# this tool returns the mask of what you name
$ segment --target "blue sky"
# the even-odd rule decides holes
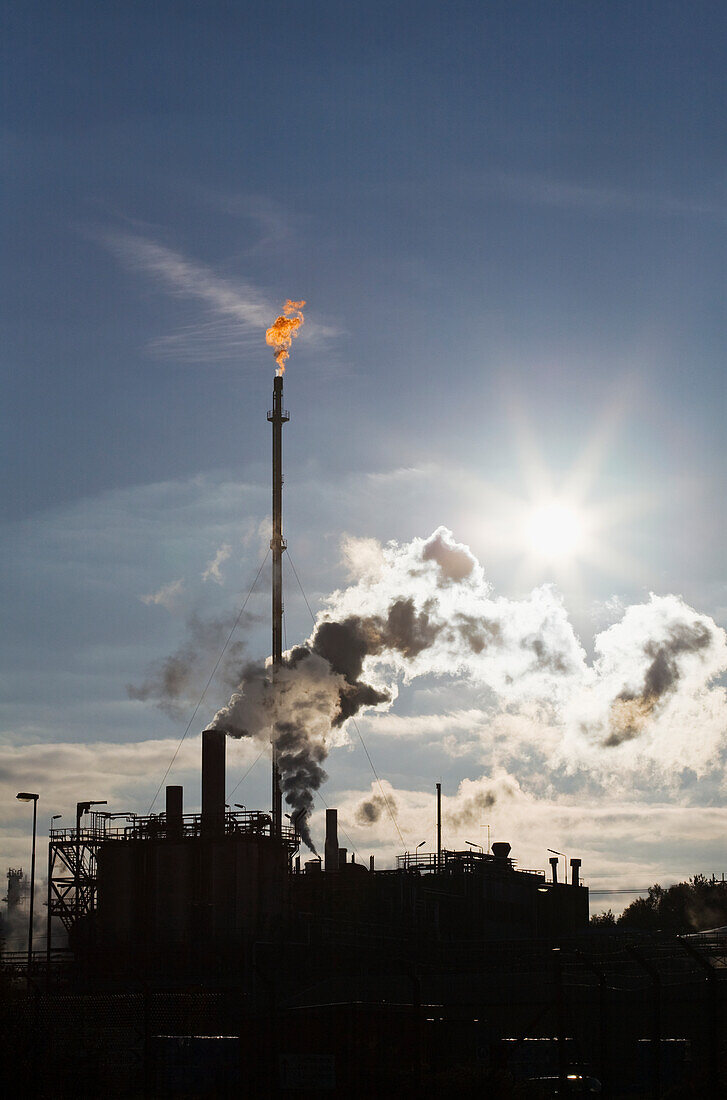
[[[70,816],[76,798],[107,797],[145,811],[195,703],[172,718],[126,692],[189,639],[189,619],[233,619],[260,564],[269,499],[267,410],[273,369],[262,333],[287,297],[307,299],[306,322],[286,374],[286,531],[293,560],[315,613],[328,592],[346,583],[340,536],[407,542],[445,525],[476,554],[497,594],[515,600],[552,581],[590,658],[595,636],[650,593],[673,594],[723,628],[727,623],[724,566],[725,138],[724,9],[716,3],[268,3],[8,4],[3,39],[3,449],[4,643],[1,717],[7,792],[40,783],[47,810]],[[549,783],[535,777],[532,751],[494,759],[494,717],[478,688],[454,678],[404,686],[390,714],[365,718],[373,759],[397,792],[402,821],[416,831],[438,777],[454,799],[463,780],[483,782],[501,766],[518,781],[527,809],[491,823],[541,865],[533,822],[548,821],[555,847],[580,845],[591,880],[625,884],[618,853],[647,799],[625,763],[596,785],[549,760]],[[699,805],[715,817],[674,861],[674,848],[646,840],[633,871],[640,884],[715,869],[725,824],[724,721],[715,701],[718,752],[698,777],[673,774],[649,795],[673,836]],[[353,738],[330,755],[325,799],[347,807],[360,849],[393,853],[399,839],[356,826],[354,806],[373,778]],[[590,533],[581,548],[553,558],[534,552],[520,522],[550,497],[565,498]],[[243,638],[249,655],[266,654],[265,587],[252,597]],[[8,861],[22,861],[27,833],[24,811],[7,802],[3,834]],[[285,619],[289,643],[305,636],[312,623],[290,572]],[[624,810],[623,823],[589,832],[582,813],[587,789],[604,814]],[[268,781],[261,761],[250,775],[242,801],[265,804]],[[198,799],[193,727],[184,773],[190,810]],[[394,718],[427,719],[430,733],[393,732]],[[198,728],[225,700],[225,685],[213,684]],[[113,746],[137,746],[120,781]],[[225,546],[218,577],[202,574]],[[473,711],[476,737],[456,714]]]

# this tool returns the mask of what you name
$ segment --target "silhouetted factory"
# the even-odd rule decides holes
[[[76,829],[52,833],[50,911],[61,918],[77,951],[87,949],[113,969],[182,973],[202,977],[218,966],[246,974],[254,945],[273,936],[287,942],[311,943],[320,927],[340,925],[353,934],[442,943],[483,937],[501,939],[575,933],[588,921],[588,890],[579,883],[580,860],[571,859],[571,882],[557,882],[557,856],[553,860],[550,881],[542,871],[517,870],[508,843],[493,844],[491,852],[442,850],[441,791],[438,786],[438,843],[436,853],[403,853],[394,869],[375,869],[373,859],[367,868],[339,846],[336,809],[326,811],[325,860],[308,859],[301,868],[300,838],[293,824],[284,825],[276,743],[272,742],[272,810],[268,812],[231,811],[225,804],[226,733],[221,729],[207,729],[202,736],[201,814],[184,814],[182,787],[167,786],[164,813],[120,820],[104,811],[78,815]],[[283,376],[274,379],[273,408],[268,414],[272,429],[272,671],[283,661],[282,556],[286,548],[282,532],[282,426],[290,417],[283,407]],[[82,811],[92,811],[92,805],[79,804]]]
[[[403,852],[392,869],[359,862],[339,844],[337,810],[327,809],[324,858],[302,858],[300,817],[283,815],[278,753],[273,735],[271,811],[232,810],[225,804],[226,732],[216,727],[202,733],[201,813],[185,813],[182,787],[167,786],[164,812],[142,816],[109,812],[78,802],[75,828],[50,832],[47,943],[26,976],[33,995],[0,1005],[0,1042],[7,1066],[15,1067],[7,1085],[35,1096],[311,1096],[371,1097],[463,1095],[514,1096],[512,1082],[547,1079],[565,1093],[569,1073],[580,1094],[601,1092],[587,1085],[595,1069],[609,1096],[661,1095],[661,1083],[699,1064],[706,1086],[701,1095],[719,1095],[721,1034],[716,1023],[725,992],[709,950],[588,935],[588,889],[579,883],[580,859],[570,859],[569,876],[558,881],[558,856],[553,854],[550,873],[518,867],[507,842],[494,843],[490,851],[452,851],[442,846],[441,787],[437,784],[437,843],[434,852]],[[273,674],[282,657],[282,471],[283,379],[275,378],[273,406],[272,656]],[[69,954],[52,941],[60,920],[68,933]]]

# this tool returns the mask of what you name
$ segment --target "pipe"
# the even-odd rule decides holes
[[[166,834],[168,838],[181,839],[183,828],[183,786],[169,785],[166,789],[166,810],[165,814],[166,828]]]
[[[438,872],[441,868],[441,830],[442,826],[441,803],[441,783],[437,782],[436,786],[437,798],[437,853],[436,868]]]
[[[337,826],[337,809],[326,809],[326,834],[324,850],[325,864],[325,872],[337,871],[339,868],[339,852]]]

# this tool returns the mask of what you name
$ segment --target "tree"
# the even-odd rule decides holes
[[[650,931],[660,930],[680,934],[685,934],[721,926],[727,924],[727,882],[698,874],[687,880],[664,889],[657,883],[649,888],[647,896],[635,899],[623,912],[616,923],[621,927]]]
[[[590,924],[594,926],[605,927],[613,927],[616,923],[616,917],[610,908],[608,910],[598,914],[593,915],[590,919]]]

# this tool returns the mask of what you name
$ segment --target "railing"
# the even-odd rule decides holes
[[[187,814],[169,823],[164,813],[141,816],[129,815],[129,824],[118,827],[113,819],[101,813],[93,813],[90,827],[58,829],[50,830],[50,842],[58,844],[97,844],[115,840],[146,839],[177,839],[202,836],[208,832],[208,820],[201,814]],[[258,811],[225,811],[221,832],[227,835],[258,837],[273,835],[271,815]],[[285,825],[280,828],[280,837],[287,847],[298,848],[298,836],[292,827]]]
[[[397,870],[413,871],[417,873],[451,873],[455,871],[470,873],[490,872],[507,869],[515,870],[514,860],[508,858],[504,859],[488,853],[474,852],[470,850],[458,851],[443,850],[439,862],[435,853],[407,852],[397,857]],[[517,873],[536,877],[545,882],[545,872],[541,870],[530,870],[520,869]]]

